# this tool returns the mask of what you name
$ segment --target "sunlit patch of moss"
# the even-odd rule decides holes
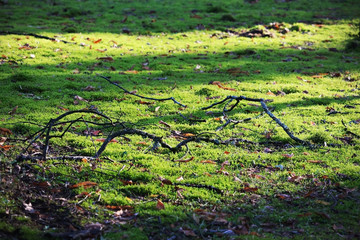
[[[350,49],[343,53],[348,32],[354,31],[345,18],[334,20],[315,19],[316,24],[298,23],[298,21],[314,22],[314,12],[318,15],[347,13],[346,18],[355,18],[347,3],[339,4],[333,1],[314,3],[303,1],[281,2],[259,1],[255,4],[230,0],[218,5],[211,5],[202,0],[192,3],[181,1],[163,2],[167,9],[151,0],[145,5],[141,2],[127,1],[120,5],[102,1],[60,1],[58,5],[41,4],[35,1],[22,2],[29,14],[22,14],[22,7],[9,2],[0,11],[5,15],[12,11],[11,22],[15,32],[33,32],[75,43],[71,44],[19,35],[1,35],[2,69],[0,96],[0,120],[16,134],[27,134],[39,130],[40,126],[13,124],[20,121],[29,121],[43,125],[66,111],[93,107],[130,127],[135,127],[162,137],[165,142],[174,147],[179,141],[175,134],[210,132],[202,135],[219,141],[236,138],[252,141],[257,144],[243,142],[226,145],[218,145],[202,141],[188,143],[189,151],[184,147],[175,153],[163,148],[152,151],[154,142],[140,136],[128,136],[115,138],[119,142],[109,144],[98,161],[49,161],[38,163],[33,167],[42,174],[39,179],[49,181],[54,177],[54,181],[62,186],[70,186],[87,180],[98,184],[93,188],[66,188],[70,193],[70,201],[75,203],[83,200],[74,197],[83,192],[100,191],[98,195],[94,193],[80,204],[89,211],[102,212],[106,204],[117,206],[131,205],[139,215],[138,225],[158,226],[160,222],[175,225],[176,232],[181,226],[176,223],[183,221],[197,233],[202,231],[205,223],[197,224],[192,209],[231,211],[234,216],[232,226],[244,224],[238,219],[248,218],[251,231],[258,232],[270,221],[282,229],[271,229],[281,236],[281,231],[296,231],[287,227],[290,223],[315,236],[323,236],[322,229],[332,228],[335,216],[330,224],[317,216],[297,217],[305,212],[321,212],[327,209],[315,202],[313,196],[303,197],[318,184],[326,192],[329,181],[341,187],[349,188],[358,186],[358,147],[347,144],[339,148],[325,147],[324,143],[344,144],[349,138],[342,122],[357,135],[358,101],[356,96],[359,74],[356,54]],[[122,127],[104,127],[78,122],[63,137],[50,139],[50,155],[76,155],[93,156],[102,144],[101,139]],[[200,108],[219,102],[229,95],[263,98],[276,116],[289,127],[295,136],[322,146],[311,150],[294,142],[272,118],[262,112],[261,103],[242,100],[234,110],[223,117],[223,104],[204,111]],[[289,33],[277,33],[277,38],[241,37],[241,33],[256,28],[264,31],[266,24],[282,21]],[[172,97],[188,106],[184,108],[170,101],[140,100],[103,80],[98,75],[108,76],[126,89],[141,95],[159,98]],[[143,236],[149,236],[147,229],[133,230],[131,224],[116,235],[108,234],[109,238]],[[342,199],[346,208],[337,203],[338,213],[331,213],[355,227],[354,214],[349,219],[340,212],[352,207],[355,202]],[[229,119],[240,120],[250,117],[254,119],[234,125],[230,124],[221,131],[214,131]],[[89,129],[102,132],[97,136],[84,136]],[[157,198],[163,200],[166,209],[156,209]],[[51,134],[60,134],[65,124],[53,128]],[[220,81],[222,86],[235,89],[231,91],[209,83]],[[104,122],[95,117],[82,116],[92,121]],[[290,181],[293,176],[305,177],[297,182]],[[41,137],[34,145],[34,150],[41,147]],[[172,185],[162,184],[161,178],[171,181]],[[358,144],[359,140],[353,136],[350,144]],[[8,115],[15,106],[19,107],[14,115]],[[9,29],[8,22],[2,22],[3,29]],[[200,119],[207,122],[192,122],[187,119]],[[217,193],[211,187],[223,190],[223,194]],[[192,159],[184,163],[175,161],[180,159]],[[83,224],[97,219],[82,219]],[[330,114],[331,108],[342,113]],[[249,193],[243,189],[247,186],[253,189]],[[75,119],[83,115],[79,114],[66,119]],[[28,50],[19,48],[27,45],[32,47]],[[103,57],[112,57],[111,61],[104,61]],[[91,85],[94,91],[84,90]],[[86,100],[75,100],[76,95]],[[159,122],[166,122],[170,127]]]

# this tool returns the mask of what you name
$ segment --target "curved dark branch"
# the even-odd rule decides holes
[[[227,101],[229,101],[225,106],[223,112],[224,113],[225,111],[228,112],[234,109],[236,105],[237,105],[239,101],[243,100],[256,102],[260,102],[262,108],[263,108],[264,112],[268,114],[279,126],[283,128],[283,130],[287,133],[289,137],[297,142],[302,143],[300,144],[311,146],[311,145],[312,144],[307,141],[302,140],[294,136],[291,132],[287,125],[286,125],[279,120],[269,109],[265,103],[265,99],[258,99],[250,98],[243,96],[227,96],[226,98],[207,107],[201,108],[204,110],[211,108],[215,106],[223,103]],[[230,119],[228,119],[226,123],[217,129],[217,131],[219,131],[232,122],[236,123],[240,123]],[[236,100],[238,102],[227,111],[226,107],[232,100]],[[248,119],[240,120],[241,122],[250,120],[252,118]]]
[[[108,81],[109,83],[114,85],[121,89],[126,93],[143,99],[159,101],[166,101],[170,100],[174,102],[174,103],[179,105],[183,107],[186,107],[186,105],[179,103],[181,102],[176,101],[174,97],[164,98],[154,98],[142,96],[135,93],[129,91],[120,85],[116,83],[111,81],[109,77],[101,76],[100,77]]]

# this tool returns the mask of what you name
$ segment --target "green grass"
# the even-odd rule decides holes
[[[178,1],[34,1],[0,1],[0,27],[3,32],[0,38],[0,126],[13,132],[7,139],[4,145],[12,145],[9,151],[1,150],[0,191],[4,193],[0,200],[1,230],[0,237],[14,236],[32,239],[39,234],[89,228],[87,224],[100,222],[106,230],[102,235],[103,239],[139,239],[228,238],[253,239],[358,238],[360,169],[359,144],[359,82],[360,78],[359,53],[356,42],[359,6],[356,1],[260,1],[256,4],[249,1]],[[195,158],[187,163],[173,162],[184,156],[185,148],[175,153],[163,148],[150,152],[153,141],[137,136],[117,137],[117,143],[110,143],[98,161],[62,161],[54,160],[16,163],[15,159],[28,142],[19,141],[37,131],[51,120],[70,110],[79,110],[93,106],[111,118],[160,137],[173,146],[180,142],[172,136],[174,132],[199,134],[220,140],[242,138],[259,144],[244,143],[220,145],[204,142],[188,143],[190,152],[183,159]],[[49,156],[77,155],[92,156],[101,145],[83,133],[89,129],[102,131],[94,139],[105,138],[113,130],[90,124],[76,123],[63,138],[55,138],[50,141]],[[254,118],[249,121],[225,127],[222,131],[214,131],[226,122],[220,122],[223,104],[207,110],[201,109],[222,100],[229,95],[268,99],[267,106],[276,108],[272,112],[299,138],[319,146],[313,149],[294,142],[267,114],[255,118],[263,111],[257,102],[242,101],[228,116],[235,120]],[[102,79],[99,75],[110,77],[123,87],[140,95],[158,98],[172,97],[188,107],[182,108],[171,101],[144,100],[150,104],[139,104],[138,97],[124,94],[122,90]],[[279,29],[269,29],[273,37],[246,37],[238,35],[253,30],[265,31],[276,22]],[[90,121],[107,122],[89,114],[74,114],[64,120],[72,120],[81,116]],[[96,182],[96,186],[88,189],[68,187],[84,181]],[[41,151],[42,138],[30,147],[32,153]],[[108,210],[106,206],[131,206],[131,210]],[[37,214],[24,210],[24,203],[31,203]],[[230,91],[209,83],[220,80],[224,87],[236,89]],[[40,35],[74,43],[38,38],[31,34]],[[51,130],[58,134],[67,127],[59,125]],[[202,119],[207,122],[190,122],[181,117]],[[171,180],[172,185],[162,184],[161,178]],[[164,203],[164,209],[157,209],[158,199]],[[201,162],[211,159],[215,164]],[[223,190],[222,194],[209,188]],[[170,128],[160,123],[166,121]],[[62,223],[65,218],[70,225]]]

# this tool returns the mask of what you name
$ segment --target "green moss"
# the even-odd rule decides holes
[[[30,73],[25,73],[20,72],[16,73],[10,76],[10,81],[12,82],[16,82],[14,83],[18,82],[21,83],[28,82],[32,82],[34,80],[32,76],[31,77]]]
[[[214,238],[221,234],[215,229],[225,229],[229,226],[251,226],[249,232],[256,232],[269,239],[286,236],[325,238],[336,223],[345,226],[340,234],[345,237],[358,226],[355,220],[359,213],[356,208],[357,191],[352,188],[359,186],[358,163],[359,140],[344,129],[344,123],[348,130],[358,135],[358,110],[357,85],[360,74],[358,66],[357,44],[344,49],[347,41],[357,41],[357,30],[350,26],[356,21],[360,6],[349,2],[330,1],[311,2],[303,0],[293,1],[225,1],[218,5],[207,0],[189,1],[133,1],[60,1],[23,1],[19,4],[13,1],[6,1],[0,11],[5,20],[0,22],[1,29],[37,34],[74,43],[72,44],[24,35],[1,35],[0,118],[1,128],[9,128],[19,139],[37,131],[41,127],[20,122],[31,122],[42,125],[70,110],[94,108],[122,124],[104,127],[105,119],[92,114],[69,115],[64,121],[87,119],[89,123],[75,122],[62,138],[51,138],[49,145],[49,156],[76,155],[93,156],[108,135],[126,127],[133,127],[158,136],[167,144],[174,146],[192,134],[200,137],[177,152],[161,147],[153,149],[154,141],[142,136],[132,135],[121,136],[111,143],[97,160],[48,160],[34,163],[25,161],[19,176],[50,182],[52,190],[62,189],[52,201],[65,197],[83,207],[88,215],[76,211],[80,225],[111,219],[116,221],[115,213],[131,218],[137,212],[137,217],[114,233],[104,233],[109,238],[143,238],[165,239],[174,236],[181,239],[187,237],[181,229],[191,229],[199,237]],[[255,99],[264,99],[273,114],[285,124],[296,137],[316,143],[320,148],[308,148],[294,141],[272,118],[265,114],[258,100],[251,101],[241,100],[235,108],[224,116],[224,105],[228,110],[236,101],[218,103],[228,96],[243,96]],[[2,164],[14,161],[22,143],[14,142],[15,137],[1,132],[6,139],[5,145],[17,145],[0,155]],[[7,214],[9,208],[15,212],[23,212],[22,202],[6,194],[0,203],[0,215]],[[188,107],[182,107],[171,101],[159,101],[133,96],[98,76],[106,76],[127,90],[142,96],[154,98],[173,98]],[[246,36],[249,30],[264,30],[272,22],[272,30],[278,37],[270,38]],[[15,166],[0,168],[1,179],[7,183],[17,175],[13,173],[8,179],[9,169],[16,170]],[[41,136],[28,149],[33,153],[40,152],[45,139]],[[105,205],[120,206],[131,205],[135,210],[111,212]],[[85,181],[96,182],[95,186],[87,189],[66,187]],[[33,219],[19,216],[15,222],[32,227]],[[70,123],[65,123],[52,128],[51,135],[60,134]],[[220,131],[215,131],[229,120],[243,120],[236,124],[230,123]],[[51,190],[36,188],[31,181],[27,192]],[[93,194],[83,201],[78,195],[86,191]],[[11,233],[20,231],[3,224],[2,228]],[[22,235],[35,235],[28,229],[22,229]],[[232,222],[222,225],[214,222],[216,216],[218,220]],[[164,204],[164,209],[156,208],[159,198]],[[336,203],[331,196],[343,196]],[[19,106],[15,114],[9,115],[15,106]],[[316,213],[329,213],[330,219],[326,220],[326,216]],[[93,132],[94,136],[85,136],[85,132]],[[271,232],[266,234],[267,226],[271,226]],[[336,207],[337,211],[332,211],[329,206]],[[28,174],[30,166],[34,171]],[[345,213],[346,209],[356,210]],[[41,196],[36,192],[31,196]]]
[[[323,144],[327,142],[329,142],[330,138],[329,138],[328,134],[324,133],[325,132],[316,131],[312,133],[310,137],[308,137],[308,140],[314,143],[315,144]]]
[[[28,240],[34,240],[39,239],[40,233],[41,235],[40,231],[34,228],[26,226],[21,226],[19,230],[19,233],[22,238]]]
[[[222,21],[226,21],[235,22],[236,20],[233,16],[229,14],[224,14],[226,15],[222,15],[220,19]]]
[[[8,233],[11,233],[15,231],[15,227],[10,224],[6,222],[0,221],[0,227],[1,231]]]
[[[221,6],[213,6],[209,7],[206,11],[210,13],[217,13],[228,12],[228,10]]]

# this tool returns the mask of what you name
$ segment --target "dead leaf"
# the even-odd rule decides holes
[[[103,142],[107,139],[103,138],[98,138],[100,139],[95,139],[95,141],[102,142]],[[117,143],[119,142],[115,139],[113,139],[109,142]]]
[[[138,71],[134,70],[128,70],[126,71],[125,72],[125,73],[130,74],[138,74]]]
[[[170,180],[163,178],[159,179],[161,180],[162,184],[169,185],[173,185],[173,184]]]
[[[80,72],[81,71],[77,68],[73,70],[72,73],[75,74],[79,74]]]
[[[181,181],[185,179],[181,176],[177,178],[176,177],[176,181]]]
[[[226,90],[235,91],[237,90],[232,88],[226,87],[224,87],[222,83],[218,81],[212,81],[208,84],[215,85],[216,85],[220,88]]]
[[[114,210],[133,210],[133,207],[128,205],[120,206],[107,205],[105,206],[107,209]]]
[[[245,75],[249,75],[249,72],[247,71],[245,71],[240,68],[232,68],[228,69],[225,71],[233,76],[237,76],[241,74]]]
[[[57,108],[64,111],[67,111],[70,110],[61,106],[57,106]]]
[[[214,164],[218,164],[217,163],[211,160],[203,160],[199,162],[203,163]]]
[[[233,181],[238,182],[242,182],[238,177],[234,176]]]
[[[35,48],[36,47],[31,46],[30,45],[26,43],[26,44],[23,45],[19,47],[19,50],[23,49],[24,50],[30,50]]]
[[[323,163],[323,161],[321,160],[308,160],[309,163]]]
[[[104,61],[107,62],[111,62],[115,60],[111,57],[100,57],[96,59]]]
[[[279,199],[283,199],[283,200],[292,198],[289,196],[291,195],[285,194],[277,194],[277,196]]]
[[[181,230],[184,234],[184,235],[193,237],[197,237],[197,236],[194,232],[193,230],[189,229],[184,229],[180,228],[180,232]]]
[[[5,128],[1,128],[0,126],[0,134],[3,135],[7,135],[5,136],[9,135],[13,135],[12,134],[11,130]]]
[[[83,88],[84,91],[95,91],[96,89],[96,88],[90,85],[86,86],[88,87]]]
[[[77,95],[73,98],[76,100],[87,102],[89,101]]]
[[[74,189],[72,188],[84,187],[85,189],[88,188],[98,185],[96,184],[98,183],[87,181],[83,182],[82,182],[69,186],[69,188]]]
[[[0,137],[0,145],[2,145],[6,142],[7,138],[5,137]]]
[[[140,104],[147,105],[151,105],[155,103],[156,102],[148,102],[140,100],[135,101]]]
[[[178,160],[174,160],[174,162],[190,162],[191,161],[196,157],[192,156],[191,158],[183,160],[182,159]]]
[[[191,18],[202,19],[202,17],[198,15],[195,14],[190,16]]]
[[[125,186],[129,185],[133,185],[134,184],[132,180],[124,180],[120,179],[120,180],[123,184]]]
[[[292,153],[290,154],[282,154],[283,157],[288,158],[289,158],[289,159],[293,157],[295,155]]]
[[[87,192],[83,192],[75,196],[75,198],[90,197],[91,195],[92,194]]]
[[[254,187],[255,188],[251,187],[244,187],[242,190],[245,192],[254,192],[258,191],[258,188]]]
[[[183,133],[182,136],[185,137],[193,137],[197,135],[190,133],[189,133]]]
[[[15,146],[12,145],[0,145],[0,148],[4,150],[4,151],[8,151],[9,150],[13,147]]]
[[[43,188],[47,188],[51,186],[51,184],[47,181],[44,181],[40,182],[33,182],[33,186]]]
[[[165,207],[162,201],[158,199],[156,206],[157,209],[160,210],[165,209]]]
[[[102,40],[103,39],[99,39],[92,42],[95,44],[100,43]]]
[[[276,96],[276,94],[275,94],[269,90],[266,94],[267,95],[272,96]]]
[[[31,202],[28,204],[24,202],[23,204],[25,208],[25,212],[26,211],[30,213],[35,213],[35,211],[33,207],[32,208],[32,203]]]

